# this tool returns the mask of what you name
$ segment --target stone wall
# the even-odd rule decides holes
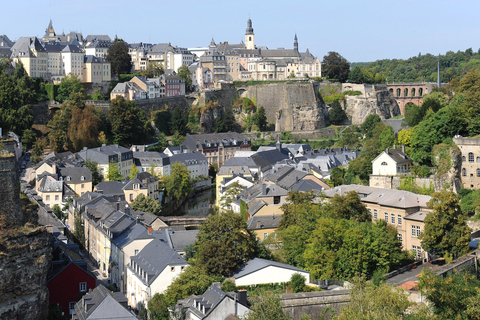
[[[46,286],[46,278],[50,262],[50,247],[48,244],[48,234],[44,228],[38,228],[26,233],[21,232],[9,237],[4,235],[0,242],[0,268],[1,272],[0,283],[0,319],[6,319],[39,320],[47,318],[48,300],[48,290]]]
[[[275,131],[301,131],[308,130],[313,131],[325,127],[326,123],[326,106],[317,96],[314,84],[310,82],[303,83],[278,83],[246,86],[237,88],[240,97],[247,97],[255,100],[258,107],[263,106],[265,109],[266,117],[270,123],[275,123]]]
[[[51,118],[51,116],[49,108],[49,101],[44,101],[46,102],[41,102],[37,104],[32,105],[31,107],[33,116],[33,120],[34,124],[46,124]]]
[[[19,178],[16,163],[15,156],[10,156],[4,157],[0,156],[0,186],[2,186],[0,189],[0,216],[4,221],[4,226],[7,227],[24,225],[25,221],[21,208],[19,197]]]
[[[286,294],[280,296],[280,301],[283,309],[291,318],[296,320],[301,318],[305,313],[312,319],[319,319],[325,317],[325,319],[332,319],[332,314],[326,310],[331,310],[334,314],[338,315],[341,308],[349,304],[350,300],[349,290],[332,290],[330,291],[310,292],[306,293]]]

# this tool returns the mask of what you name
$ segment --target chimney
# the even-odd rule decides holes
[[[402,144],[402,152],[405,153],[405,146],[406,145]]]
[[[389,152],[389,148],[387,147],[385,151],[386,151],[387,155]]]
[[[244,289],[240,289],[237,293],[237,299],[239,303],[245,306],[247,306],[247,291]]]
[[[147,227],[148,234],[152,234],[152,226],[150,225],[148,226]]]
[[[264,182],[262,185],[262,195],[266,195],[266,185]]]

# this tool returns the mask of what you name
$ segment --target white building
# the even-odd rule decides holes
[[[405,152],[405,146],[402,146],[402,149],[395,149],[397,148],[390,149],[388,148],[375,158],[372,162],[372,174],[375,175],[391,176],[403,173],[409,173],[412,165],[413,165],[413,161]]]

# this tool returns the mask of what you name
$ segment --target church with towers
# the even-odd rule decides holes
[[[208,67],[213,76],[214,82],[220,82],[246,80],[256,80],[260,81],[269,80],[283,80],[290,78],[321,77],[321,64],[318,58],[312,55],[307,48],[305,52],[300,52],[297,34],[294,35],[293,44],[293,49],[280,48],[276,49],[271,49],[265,46],[260,46],[255,43],[255,35],[252,20],[248,18],[244,41],[239,44],[231,44],[226,41],[216,44],[213,38],[207,52],[200,57],[199,67]]]

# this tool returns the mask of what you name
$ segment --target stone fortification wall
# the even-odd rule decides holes
[[[238,88],[239,93],[241,97],[247,97],[255,100],[258,107],[263,106],[265,110],[268,121],[275,124],[275,131],[292,131],[315,130],[325,127],[326,121],[326,108],[323,102],[317,98],[315,88],[313,83],[310,82],[306,83],[280,83],[256,85],[247,86]]]
[[[38,228],[26,233],[18,233],[12,236],[2,236],[0,243],[0,268],[1,272],[0,283],[0,319],[17,319],[34,320],[47,318],[48,298],[49,294],[46,285],[46,279],[50,260],[51,250],[48,244],[48,234],[44,228]]]
[[[25,220],[21,208],[19,197],[19,181],[18,172],[16,168],[16,163],[15,156],[4,156],[0,155],[0,187],[0,211],[0,217],[4,220],[3,223],[5,227],[19,226],[24,224]]]
[[[351,123],[356,125],[362,124],[369,114],[378,114],[381,119],[388,119],[400,115],[400,110],[396,101],[387,90],[381,90],[369,94],[357,96],[345,96],[344,105],[345,111]]]
[[[35,104],[31,106],[33,117],[34,124],[46,124],[51,118],[51,114],[49,108],[49,101],[44,101],[46,102],[41,102],[37,104]]]
[[[280,296],[280,300],[283,310],[286,311],[291,318],[296,320],[301,318],[304,314],[308,314],[313,319],[319,319],[324,317],[327,319],[331,319],[331,314],[326,310],[329,309],[338,315],[342,307],[347,305],[350,301],[349,290],[330,290],[332,291],[311,292],[307,293],[285,294]]]

